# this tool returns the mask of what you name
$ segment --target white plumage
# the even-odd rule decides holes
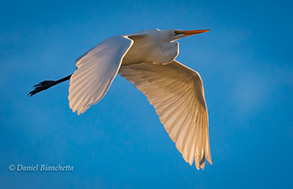
[[[77,110],[78,114],[83,113],[92,105],[98,102],[103,98],[110,86],[113,80],[117,74],[119,69],[121,65],[121,61],[133,43],[133,41],[121,36],[114,36],[104,41],[77,59],[77,69],[71,77],[70,81],[69,96],[69,104],[74,113]]]
[[[202,81],[199,74],[195,71],[183,65],[175,60],[178,54],[178,43],[174,41],[183,37],[208,31],[209,30],[194,30],[190,31],[172,30],[162,30],[154,29],[133,34],[117,36],[112,37],[102,42],[79,58],[77,60],[77,69],[71,77],[69,91],[69,103],[71,109],[79,114],[83,113],[92,105],[97,103],[103,98],[117,74],[118,73],[132,83],[138,89],[145,94],[149,101],[154,107],[161,121],[170,137],[176,144],[177,149],[181,152],[185,161],[192,165],[194,160],[197,169],[204,168],[206,158],[212,165],[210,150],[208,128],[208,116]]]

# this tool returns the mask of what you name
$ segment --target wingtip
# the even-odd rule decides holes
[[[198,171],[200,168],[199,164],[197,163],[195,163],[195,166]]]
[[[209,156],[206,156],[205,159],[212,165],[213,164],[212,161],[210,154]]]
[[[200,165],[200,167],[203,171],[205,166],[205,161],[203,161]]]

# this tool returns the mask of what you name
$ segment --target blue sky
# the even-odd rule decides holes
[[[1,1],[0,14],[0,54],[1,58],[0,81],[0,188],[19,188],[29,186],[33,188],[142,188],[282,188],[292,188],[293,130],[292,108],[293,104],[293,70],[291,49],[293,28],[292,23],[292,1],[241,1],[194,0],[190,1],[55,1]],[[148,102],[146,97],[120,75],[116,78],[104,99],[81,116],[72,113],[68,105],[68,82],[62,84],[31,98],[27,97],[32,85],[46,79],[58,79],[75,71],[75,59],[101,41],[113,35],[131,33],[151,28],[170,29],[210,29],[210,32],[180,40],[180,54],[177,59],[200,73],[203,79],[210,121],[210,140],[213,165],[207,165],[204,170],[197,171],[194,166],[190,167],[183,159],[161,124],[153,108]],[[10,172],[7,167],[11,164],[19,165],[43,164],[54,165],[62,164],[74,166],[74,172]]]

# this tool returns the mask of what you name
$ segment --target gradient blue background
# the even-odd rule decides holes
[[[166,0],[158,1],[2,1],[0,9],[0,105],[0,188],[159,188],[292,188],[293,128],[293,99],[292,16],[292,1],[258,1],[254,0],[226,1],[207,0],[177,1]],[[45,79],[58,79],[75,71],[75,59],[89,49],[106,38],[117,34],[130,33],[151,28],[170,29],[211,29],[209,33],[198,35],[180,40],[180,54],[177,59],[200,73],[204,83],[210,123],[210,138],[213,166],[208,164],[204,170],[197,171],[195,166],[189,166],[183,159],[161,124],[153,108],[142,93],[122,77],[117,77],[104,99],[81,116],[72,113],[68,105],[68,82],[62,84],[31,98],[27,96],[33,85]],[[66,173],[62,172],[10,172],[7,167],[11,164],[23,164],[25,165],[40,164],[59,165],[74,165],[74,171]]]

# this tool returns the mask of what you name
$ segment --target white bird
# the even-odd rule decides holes
[[[124,35],[119,35],[108,38],[81,56],[76,61],[77,69],[73,74],[57,81],[44,81],[34,86],[36,88],[28,94],[33,95],[39,92],[64,81],[70,79],[69,96],[69,105],[73,112],[77,112],[78,115],[85,112],[89,107],[99,102],[105,95],[114,79],[118,73],[129,81],[146,96],[155,109],[161,122],[171,138],[176,144],[177,149],[181,152],[185,161],[192,165],[194,160],[197,169],[204,168],[206,159],[212,165],[209,140],[207,105],[206,106],[202,81],[200,75],[195,71],[187,67],[175,60],[179,52],[179,44],[175,41],[183,37],[201,33],[209,31],[210,30],[192,30],[188,31],[176,30],[165,30],[153,29],[132,34]]]

